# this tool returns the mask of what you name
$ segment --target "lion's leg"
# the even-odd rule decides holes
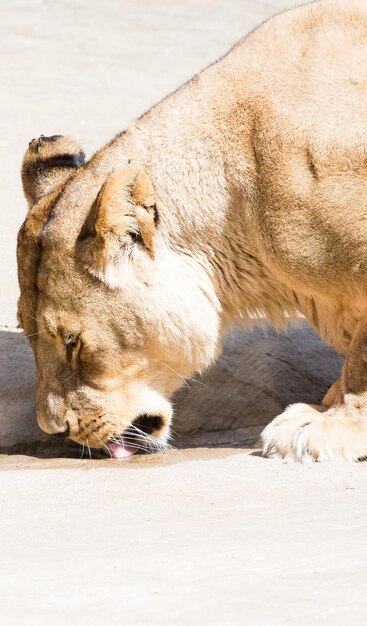
[[[326,396],[324,402],[328,408],[323,413],[306,404],[295,404],[290,406],[267,426],[261,435],[266,456],[276,456],[304,462],[342,459],[356,461],[367,456],[367,324],[365,320],[357,328],[350,346],[340,379],[335,383]]]
[[[341,376],[329,389],[325,395],[322,401],[322,406],[328,409],[333,406],[341,404],[343,397],[341,383]]]

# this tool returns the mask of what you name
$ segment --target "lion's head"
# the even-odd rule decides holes
[[[23,185],[30,209],[18,236],[18,272],[21,293],[18,308],[19,321],[31,342],[37,366],[37,418],[42,429],[49,433],[63,433],[75,441],[93,447],[105,447],[114,456],[129,454],[141,446],[153,448],[166,445],[173,413],[169,399],[185,378],[209,365],[217,353],[219,319],[214,291],[198,264],[174,250],[156,205],[153,186],[144,170],[129,164],[115,171],[111,159],[97,154],[89,163],[83,165],[84,155],[78,143],[71,138],[56,136],[32,141],[22,163]]]

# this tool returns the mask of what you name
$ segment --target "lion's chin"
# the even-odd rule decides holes
[[[109,454],[111,458],[116,459],[125,459],[131,456],[137,452],[137,447],[132,446],[127,444],[122,440],[108,444],[105,449],[106,454]]]

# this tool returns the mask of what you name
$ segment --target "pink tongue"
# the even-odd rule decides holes
[[[129,457],[136,453],[137,451],[136,447],[129,446],[122,442],[115,442],[107,445],[108,451],[112,458],[117,459],[121,459]]]

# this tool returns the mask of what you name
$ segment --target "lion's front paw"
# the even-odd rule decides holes
[[[330,409],[323,414],[305,404],[296,404],[289,407],[266,427],[262,433],[263,451],[266,456],[293,460],[305,463],[314,461],[339,460],[357,461],[367,455],[367,422],[364,418],[345,415],[342,406]]]
[[[304,439],[307,434],[307,430],[315,420],[320,420],[321,414],[310,406],[305,404],[296,404],[289,407],[266,427],[262,433],[263,451],[266,456],[273,457],[280,457],[284,459],[292,458],[296,460],[304,462],[308,460],[317,460],[317,457],[311,454],[304,449]]]

